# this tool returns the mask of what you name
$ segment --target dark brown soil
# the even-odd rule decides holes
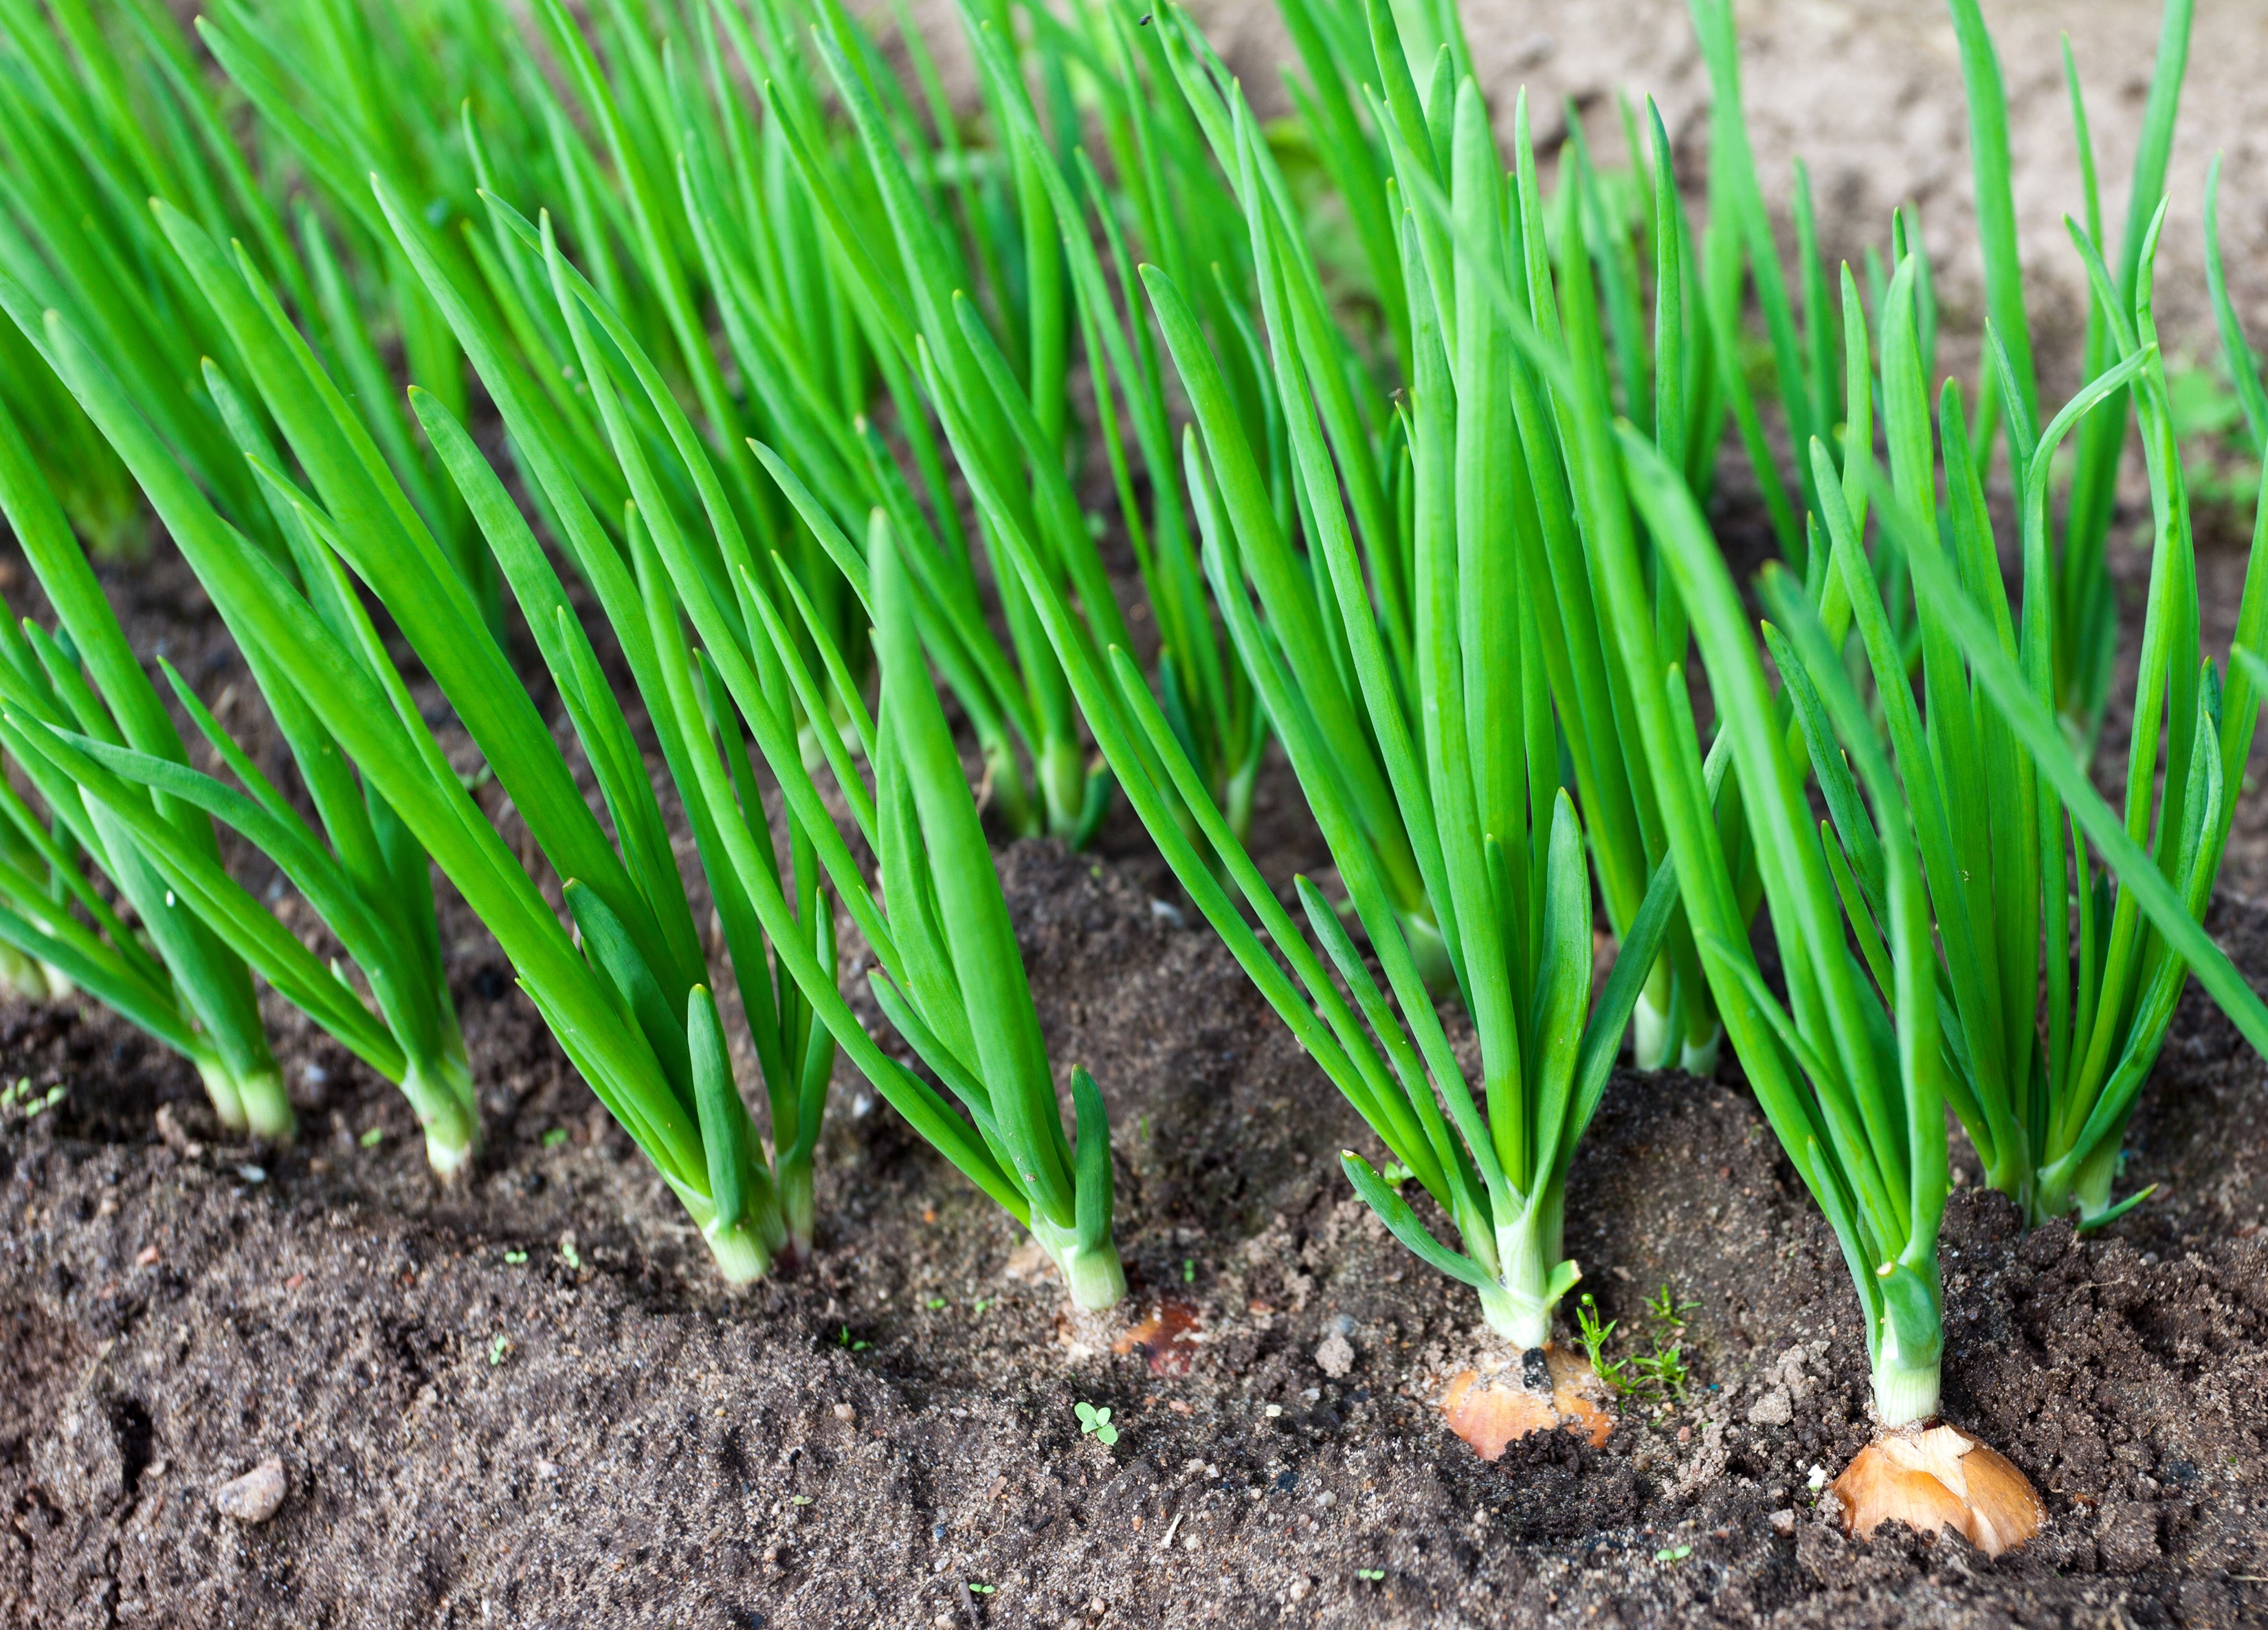
[[[1603,1449],[1557,1435],[1481,1464],[1431,1408],[1443,1372],[1481,1348],[1472,1302],[1392,1243],[1347,1192],[1334,1156],[1366,1133],[1202,929],[1184,924],[1140,835],[1119,822],[1094,858],[1027,843],[1001,861],[1054,1058],[1093,1067],[1110,1102],[1119,1161],[1120,1233],[1136,1288],[1124,1318],[1075,1321],[1011,1228],[845,1073],[821,1153],[817,1258],[802,1278],[725,1296],[674,1202],[567,1067],[479,928],[447,901],[443,920],[490,1143],[465,1186],[437,1190],[401,1100],[283,1008],[270,1012],[305,1129],[288,1151],[225,1144],[188,1068],[92,1007],[0,1004],[0,1075],[67,1088],[53,1110],[0,1115],[0,1616],[4,1626],[469,1626],[1683,1625],[2216,1626],[2268,1622],[2268,1072],[2192,988],[2135,1120],[2125,1185],[2161,1187],[2104,1239],[2021,1232],[1999,1197],[1961,1190],[1946,1225],[1948,1413],[2007,1453],[2046,1496],[2050,1524],[2030,1548],[1992,1563],[1955,1540],[1845,1542],[1811,1486],[1866,1440],[1862,1351],[1851,1287],[1832,1242],[1737,1080],[1618,1076],[1570,1184],[1568,1239],[1623,1355],[1663,1284],[1687,1309],[1688,1390],[1675,1405],[1630,1407]],[[1923,194],[1957,323],[1965,173],[1941,11],[1775,4],[1743,11],[1765,167],[1807,150],[1831,230],[1856,238],[1898,195]],[[1474,43],[1493,76],[1588,98],[1618,79],[1691,100],[1699,78],[1673,0],[1580,6],[1501,6]],[[257,743],[263,723],[195,586],[166,554],[113,580],[137,649],[166,651]],[[2135,7],[2093,5],[2075,20],[2082,70],[2099,63],[2106,174],[2122,175],[2149,33]],[[2205,9],[2178,174],[2191,185],[2268,45]],[[2268,813],[2245,801],[2211,926],[2255,981],[2268,984]],[[2058,198],[2056,95],[2036,63],[2039,5],[2002,23],[2023,187]],[[274,1455],[290,1487],[274,1520],[248,1529],[217,1513],[214,1488]],[[1280,779],[1256,822],[1271,876],[1323,862]],[[2201,541],[2210,646],[2227,641],[2243,539],[2225,527]],[[1168,1300],[1196,1322],[1189,1339],[1131,1346],[1132,1326]],[[1837,93],[1835,143],[1818,139],[1828,61],[1880,92]],[[1277,49],[1258,26],[1228,46],[1257,82]],[[0,581],[18,612],[38,608],[18,564],[0,557]],[[1079,1402],[1111,1409],[1116,1443],[1080,1435]],[[2264,218],[2250,206],[2229,236],[2239,261]],[[2139,591],[2138,557],[2121,545],[2122,590]]]
[[[800,1280],[723,1297],[648,1173],[508,1000],[470,996],[468,1022],[494,1124],[494,1156],[461,1196],[435,1197],[391,1091],[333,1063],[298,1150],[253,1152],[213,1141],[190,1075],[107,1019],[74,1009],[9,1008],[0,1027],[7,1072],[70,1087],[61,1106],[0,1134],[0,1294],[11,1383],[0,1391],[0,1619],[29,1625],[924,1624],[944,1613],[982,1625],[1634,1622],[2236,1624],[2261,1618],[2268,1287],[2260,1067],[2193,998],[2138,1123],[2133,1179],[2168,1185],[2106,1240],[2020,1230],[2000,1198],[1962,1190],[1947,1222],[1948,1412],[2004,1449],[2043,1488],[2052,1516],[2032,1547],[1992,1564],[1955,1541],[1845,1542],[1808,1485],[1864,1442],[1863,1359],[1845,1267],[1744,1093],[1679,1075],[1619,1077],[1571,1183],[1569,1238],[1605,1313],[1638,1327],[1642,1296],[1666,1281],[1688,1303],[1690,1386],[1682,1408],[1629,1414],[1603,1450],[1557,1435],[1486,1465],[1438,1426],[1428,1383],[1476,1346],[1470,1302],[1406,1257],[1346,1193],[1330,1156],[1359,1131],[1200,932],[1174,927],[1113,868],[1025,844],[1004,865],[1056,1057],[1088,1061],[1112,1093],[1137,1315],[1169,1294],[1195,1309],[1202,1339],[1114,1355],[1126,1321],[1070,1322],[1051,1280],[1027,1277],[1013,1229],[846,1082],[828,1135],[817,1263]],[[291,1494],[272,1523],[247,1530],[216,1513],[211,1489],[270,1454],[284,1460]],[[2225,902],[2216,926],[2250,967],[2268,966],[2268,914]],[[1076,1401],[1113,1409],[1116,1445],[1080,1437]],[[1326,1376],[1314,1355],[1336,1333],[1354,1349],[1344,1375]]]

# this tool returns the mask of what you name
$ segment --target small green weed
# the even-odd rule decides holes
[[[1645,1301],[1650,1350],[1618,1358],[1608,1358],[1605,1349],[1621,1321],[1602,1321],[1594,1296],[1586,1292],[1577,1308],[1578,1334],[1593,1368],[1617,1397],[1666,1403],[1683,1398],[1690,1376],[1682,1351],[1686,1314],[1700,1303],[1678,1302],[1671,1287],[1665,1282],[1658,1293]]]
[[[0,1092],[0,1110],[16,1109],[27,1120],[37,1117],[62,1102],[69,1089],[61,1083],[54,1084],[43,1095],[27,1077],[20,1079]]]
[[[1106,1445],[1115,1444],[1118,1437],[1117,1430],[1112,1423],[1112,1410],[1108,1407],[1099,1408],[1083,1400],[1075,1404],[1075,1412],[1079,1421],[1082,1435],[1092,1435]]]

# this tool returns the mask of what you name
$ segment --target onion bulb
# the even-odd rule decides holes
[[[1511,1363],[1493,1366],[1486,1373],[1469,1368],[1452,1378],[1440,1405],[1451,1429],[1488,1462],[1499,1458],[1507,1443],[1534,1433],[1565,1426],[1583,1434],[1594,1447],[1603,1442],[1614,1428],[1614,1418],[1602,1404],[1603,1390],[1594,1369],[1580,1354],[1555,1344],[1516,1353]]]
[[[2046,1515],[2040,1499],[2022,1472],[2004,1457],[1969,1434],[1949,1425],[1917,1425],[1886,1431],[1855,1457],[1831,1486],[1850,1534],[1864,1539],[1886,1521],[1899,1520],[1921,1534],[1933,1537],[1940,1529],[1952,1528],[1992,1558],[2024,1544],[2037,1531]]]

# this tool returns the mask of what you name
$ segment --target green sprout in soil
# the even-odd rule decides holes
[[[1699,1303],[1678,1303],[1667,1282],[1656,1295],[1646,1299],[1648,1350],[1616,1358],[1605,1357],[1604,1347],[1620,1325],[1620,1320],[1602,1323],[1594,1296],[1586,1292],[1577,1308],[1578,1337],[1593,1367],[1616,1397],[1667,1404],[1683,1398],[1688,1378],[1682,1345],[1685,1313]]]
[[[1112,1421],[1112,1410],[1108,1407],[1098,1407],[1081,1400],[1075,1405],[1075,1413],[1078,1419],[1082,1436],[1093,1436],[1106,1446],[1117,1442],[1118,1432]]]
[[[1366,1568],[1359,1567],[1355,1570],[1355,1575],[1358,1580],[1368,1582],[1381,1582],[1386,1577],[1385,1570],[1378,1568]]]
[[[27,1121],[35,1118],[60,1104],[67,1095],[68,1088],[63,1083],[55,1083],[43,1093],[35,1088],[28,1078],[23,1078],[0,1092],[0,1111],[14,1110]]]

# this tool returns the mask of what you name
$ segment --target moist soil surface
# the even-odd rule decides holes
[[[2012,1457],[2048,1505],[2040,1538],[1996,1562],[1951,1537],[1845,1540],[1817,1486],[1867,1440],[1863,1344],[1845,1266],[1728,1059],[1719,1078],[1618,1073],[1569,1182],[1567,1235],[1617,1360],[1656,1353],[1660,1292],[1679,1309],[1683,1390],[1625,1398],[1602,1445],[1554,1432],[1485,1462],[1443,1428],[1435,1404],[1449,1375],[1491,1350],[1471,1300],[1388,1239],[1338,1175],[1338,1150],[1380,1151],[1170,889],[1153,854],[1122,818],[1091,856],[1017,843],[998,858],[1053,1058],[1092,1068],[1110,1103],[1130,1297],[1119,1314],[1079,1318],[1016,1230],[843,1071],[821,1151],[817,1250],[799,1275],[727,1294],[673,1199],[566,1066],[478,925],[445,892],[442,923],[489,1140],[468,1181],[438,1188],[401,1097],[280,1005],[269,1013],[302,1123],[291,1148],[232,1144],[188,1066],[89,1003],[0,1001],[0,1074],[64,1094],[40,1114],[0,1116],[0,1625],[915,1626],[1638,1624],[2229,1626],[2268,1622],[2268,1091],[2261,1062],[2193,985],[2139,1105],[2120,1190],[2157,1189],[2102,1235],[2032,1230],[1966,1166],[1945,1222],[1946,1413]],[[279,778],[281,751],[202,595],[166,546],[109,581],[137,650],[167,654]],[[1868,9],[1767,7],[1748,26],[1751,108],[1808,107],[1824,76],[1803,43],[1823,28],[1871,73],[1916,77],[1934,37]],[[2243,807],[2209,926],[2256,985],[2268,985],[2268,808]],[[1867,159],[1959,189],[1957,78],[1939,77]],[[1279,770],[1263,791],[1255,830],[1271,878],[1324,865]],[[2200,527],[2208,646],[2225,647],[2242,575],[2242,525]],[[1631,26],[1596,85],[1692,77],[1666,34]],[[283,1504],[261,1524],[222,1515],[215,1491],[270,1457],[284,1467]],[[2187,118],[2228,121],[2232,53],[2201,45]],[[1578,29],[1475,41],[1580,77]],[[2046,143],[2049,98],[2014,77],[2017,143]],[[2127,530],[2114,550],[2132,645],[2144,564]],[[2139,97],[2124,78],[2097,126],[2121,140]],[[17,612],[42,610],[12,550],[0,579]],[[2124,40],[2125,8],[2100,6],[2080,21]],[[1083,1434],[1078,1404],[1110,1411],[1109,1433]],[[264,862],[230,852],[254,889]]]

